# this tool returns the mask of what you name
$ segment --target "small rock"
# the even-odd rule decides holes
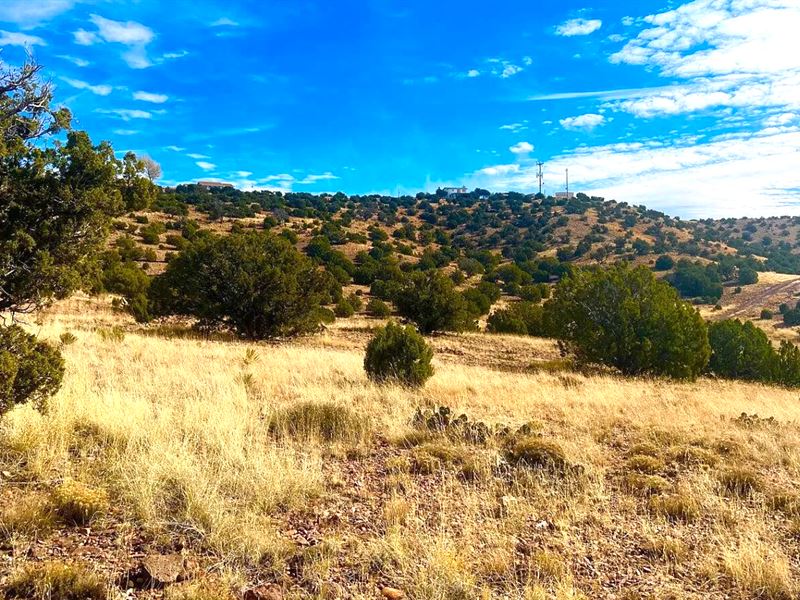
[[[389,587],[384,587],[381,591],[381,595],[389,600],[399,600],[405,597],[404,591],[395,588]]]
[[[186,580],[188,576],[185,568],[184,559],[180,554],[152,554],[146,556],[137,567],[128,574],[125,581],[126,587],[132,586],[137,589],[150,589],[155,588],[159,589],[176,582]]]
[[[243,600],[283,600],[283,593],[281,588],[273,583],[268,585],[259,585],[244,592]]]

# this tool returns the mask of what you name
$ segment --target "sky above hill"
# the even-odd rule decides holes
[[[28,50],[44,65],[56,88],[56,99],[73,109],[76,127],[88,130],[95,140],[110,139],[118,150],[149,154],[163,165],[163,185],[207,179],[229,181],[244,189],[408,193],[449,185],[538,192],[536,161],[544,161],[544,192],[562,191],[567,167],[572,189],[647,206],[685,217],[800,214],[800,0],[655,0],[578,2],[574,0],[500,0],[490,3],[408,0],[294,0],[1,0],[0,5],[0,59],[18,65]]]

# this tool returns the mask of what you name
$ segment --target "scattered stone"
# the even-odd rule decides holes
[[[399,600],[405,598],[405,595],[403,591],[399,589],[390,587],[384,587],[381,591],[381,595],[389,600]]]
[[[179,554],[150,554],[145,557],[136,568],[126,575],[125,587],[132,587],[136,589],[160,589],[180,581],[184,581],[191,577],[187,570],[183,556]]]
[[[260,585],[244,591],[243,600],[283,600],[283,593],[281,587],[275,584],[269,584],[265,585]]]

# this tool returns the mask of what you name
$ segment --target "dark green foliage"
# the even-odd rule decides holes
[[[772,375],[774,383],[788,387],[800,387],[800,348],[793,344],[787,341],[783,341],[778,351]]]
[[[337,318],[347,318],[353,316],[355,312],[355,310],[348,298],[342,298],[336,305],[334,309],[334,313]]]
[[[654,267],[656,271],[664,271],[672,269],[674,267],[675,263],[674,259],[668,255],[661,255],[656,259]]]
[[[644,267],[631,268],[626,265],[619,265],[603,270],[578,270],[562,280],[556,288],[554,298],[545,305],[545,318],[548,329],[558,338],[564,349],[573,353],[579,362],[611,365],[627,375],[663,375],[679,379],[692,379],[701,373],[708,361],[710,352],[705,323],[694,308],[681,300],[673,288],[655,278],[650,270]]]
[[[796,308],[792,309],[788,309],[783,312],[783,320],[784,324],[791,327],[795,326],[800,325],[800,308]]]
[[[758,274],[756,270],[750,267],[743,266],[739,269],[738,280],[737,280],[739,285],[749,285],[754,284],[758,282]]]
[[[760,318],[763,320],[769,320],[773,319],[774,315],[773,311],[769,309],[763,308],[760,314]]]
[[[708,328],[709,341],[711,348],[711,355],[708,367],[709,371],[718,376],[732,379],[757,380],[770,380],[775,358],[775,352],[766,334],[750,322],[729,319],[711,323]]]
[[[64,362],[58,349],[37,339],[16,325],[0,328],[0,415],[14,405],[30,401],[39,406],[60,387],[64,371]]]
[[[386,303],[379,299],[376,298],[369,301],[366,308],[367,313],[372,316],[379,318],[383,318],[388,317],[391,313],[391,309]]]
[[[379,382],[389,381],[409,386],[422,386],[434,373],[431,363],[433,352],[422,336],[410,326],[403,327],[391,322],[378,331],[367,346],[364,364],[365,371],[371,380]]]
[[[467,300],[456,289],[451,280],[439,271],[432,271],[413,273],[397,292],[395,300],[399,313],[416,324],[422,333],[430,333],[436,331],[461,331],[477,328]]]
[[[669,279],[670,283],[677,289],[684,298],[694,298],[713,299],[713,303],[721,298],[723,291],[721,279],[714,265],[704,266],[698,263],[693,263],[687,260],[682,260],[677,263],[677,267]]]
[[[228,236],[204,236],[193,242],[168,264],[166,271],[153,279],[149,292],[154,315],[180,314],[197,317],[203,326],[228,326],[246,338],[255,339],[292,335],[316,331],[322,319],[321,306],[336,292],[341,293],[341,288],[328,275],[300,253],[284,238],[265,232],[250,232]]]
[[[534,335],[539,336],[544,335],[543,318],[543,308],[537,304],[525,301],[521,301],[513,304],[502,310],[496,311],[489,316],[487,330],[492,333],[501,333],[523,335]]]
[[[787,341],[783,341],[779,349],[775,350],[765,333],[750,322],[743,323],[738,320],[725,320],[709,325],[709,338],[712,350],[709,371],[722,377],[764,382],[789,387],[800,387],[800,348]]]

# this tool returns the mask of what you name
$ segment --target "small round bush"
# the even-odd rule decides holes
[[[664,271],[672,269],[675,265],[674,259],[668,255],[661,255],[656,259],[655,266],[655,271]]]
[[[348,299],[344,298],[338,302],[333,310],[337,318],[348,318],[353,316],[355,312],[354,308]]]
[[[371,380],[379,382],[389,381],[411,386],[421,386],[432,376],[434,371],[431,362],[433,351],[420,334],[411,326],[404,327],[390,322],[386,327],[380,329],[368,344],[364,364],[365,371]]]
[[[764,308],[766,309],[762,309],[760,317],[763,320],[772,320],[774,315],[772,310],[768,309]]]
[[[41,406],[47,398],[59,389],[64,371],[64,361],[58,349],[44,342],[40,341],[17,325],[6,327],[0,327],[0,415],[14,405],[29,401]]]
[[[368,314],[372,316],[380,318],[385,318],[391,315],[391,309],[385,302],[381,300],[376,298],[369,301],[366,308]]]

